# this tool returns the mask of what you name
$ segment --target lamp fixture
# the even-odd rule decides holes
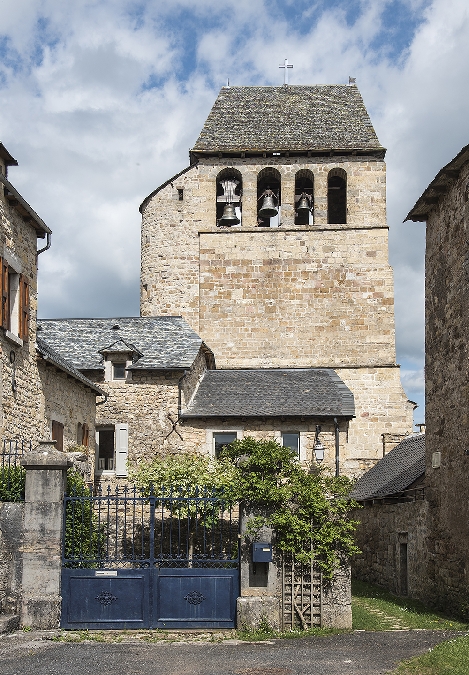
[[[324,460],[325,448],[320,439],[319,436],[321,432],[321,426],[316,425],[316,429],[315,438],[313,449],[316,461],[320,463]]]

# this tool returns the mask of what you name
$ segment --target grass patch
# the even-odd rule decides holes
[[[424,606],[421,602],[407,598],[396,597],[387,591],[376,586],[355,579],[352,583],[352,606],[353,628],[357,630],[368,630],[373,631],[407,629],[460,630],[469,630],[469,624],[460,622],[439,612],[435,612]]]
[[[467,675],[469,667],[469,636],[465,636],[442,643],[434,648],[429,652],[423,655],[401,663],[394,672],[394,675]]]
[[[242,627],[236,631],[236,638],[245,641],[250,641],[254,642],[275,639],[288,639],[301,638],[311,636],[323,636],[348,632],[343,630],[328,628],[315,627],[305,630],[297,629],[286,631],[275,631],[270,625],[267,620],[262,619],[256,628]]]

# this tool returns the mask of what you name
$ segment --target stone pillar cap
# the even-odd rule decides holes
[[[39,441],[39,447],[32,451],[25,453],[19,464],[26,468],[31,467],[42,467],[62,469],[71,467],[73,463],[65,453],[56,450],[56,441],[45,440],[47,441]]]

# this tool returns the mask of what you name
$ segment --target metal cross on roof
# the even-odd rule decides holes
[[[288,64],[288,59],[286,58],[283,65],[279,65],[279,68],[283,68],[284,70],[284,85],[288,85],[288,69],[294,68],[292,64]]]

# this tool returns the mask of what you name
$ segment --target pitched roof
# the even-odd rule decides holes
[[[406,438],[359,479],[351,495],[352,498],[359,501],[395,495],[405,490],[416,480],[425,473],[425,434],[416,434]]]
[[[135,350],[144,355],[132,365],[130,369],[180,369],[189,368],[193,363],[202,345],[202,340],[181,317],[135,317],[38,320],[38,327],[41,339],[79,370],[104,370],[103,356],[100,351],[121,340],[127,345],[135,346]]]
[[[337,85],[315,85],[313,86],[247,87],[243,86],[222,88],[217,98],[192,151],[195,155],[207,152],[278,151],[309,151],[352,150],[384,151],[377,137],[357,86]]]
[[[332,369],[254,369],[252,370],[214,370],[206,371],[192,399],[183,413],[182,417],[211,417],[215,416],[230,417],[279,416],[354,416],[354,399],[352,393]]]
[[[49,362],[64,372],[91,389],[97,394],[104,396],[106,395],[104,391],[90,380],[83,375],[70,363],[63,358],[43,340],[39,337],[36,338],[36,350],[44,360]]]
[[[461,169],[469,160],[469,145],[466,145],[450,162],[441,169],[422,194],[406,217],[404,222],[410,220],[416,222],[422,222],[427,220],[429,214],[438,203],[440,197],[449,191],[455,181],[458,177]]]

